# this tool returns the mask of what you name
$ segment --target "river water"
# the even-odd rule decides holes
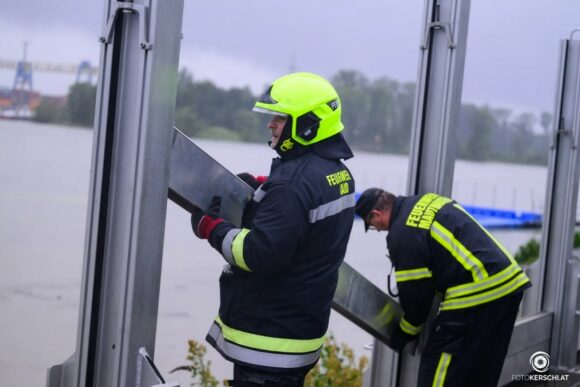
[[[82,129],[24,122],[0,121],[0,386],[45,386],[46,369],[67,359],[75,349],[92,141],[92,131]],[[168,201],[155,358],[155,362],[167,379],[188,387],[190,383],[186,372],[167,374],[175,367],[186,363],[188,338],[203,342],[206,332],[218,310],[218,278],[224,262],[208,244],[195,238],[190,229],[188,213]],[[454,196],[460,203],[539,212],[543,206],[546,176],[546,167],[458,161],[455,168]],[[408,159],[402,156],[356,152],[356,157],[346,162],[356,179],[358,192],[372,186],[381,186],[397,194],[405,193]],[[364,234],[362,223],[356,220],[345,260],[384,290],[388,268],[385,256],[384,234],[374,233]],[[273,152],[265,145],[199,140],[198,144],[232,171],[267,175]],[[372,338],[333,311],[329,328],[339,343],[344,342],[353,348],[357,356],[371,354],[363,348]],[[532,236],[539,237],[539,231],[499,231],[493,233],[513,251]],[[221,379],[231,376],[231,366],[212,349],[208,349],[207,358],[212,361],[212,372]]]

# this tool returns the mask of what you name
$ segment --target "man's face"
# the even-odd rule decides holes
[[[268,128],[271,130],[272,134],[270,146],[273,149],[275,149],[283,130],[285,125],[288,118],[277,115],[273,115],[272,118],[268,124]]]
[[[383,231],[387,231],[389,228],[390,214],[385,211],[377,210],[372,210],[369,214],[367,218],[367,222],[369,225],[369,230]]]

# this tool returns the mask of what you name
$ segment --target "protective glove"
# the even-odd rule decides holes
[[[255,176],[249,173],[245,172],[244,172],[242,173],[237,174],[238,177],[255,190],[261,185],[265,183],[269,177],[265,176]]]
[[[418,336],[411,335],[405,332],[398,326],[397,326],[393,332],[390,343],[390,347],[394,350],[400,352],[402,351],[407,343],[415,340]]]
[[[213,196],[209,211],[207,213],[196,207],[192,212],[191,219],[191,223],[194,234],[201,239],[209,239],[215,227],[224,221],[224,219],[218,217],[217,214],[221,205],[221,197],[217,196]]]

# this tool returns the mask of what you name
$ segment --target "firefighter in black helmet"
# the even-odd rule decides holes
[[[352,157],[352,152],[342,136],[341,107],[339,96],[328,81],[311,73],[294,73],[275,80],[255,105],[254,111],[273,115],[268,127],[272,133],[270,145],[280,157],[274,159],[268,178],[253,179],[247,172],[243,178],[256,188],[252,201],[246,206],[242,228],[238,228],[221,219],[196,211],[192,215],[192,228],[198,237],[205,239],[229,262],[220,279],[221,308],[207,336],[208,342],[227,359],[234,363],[234,386],[302,386],[306,374],[318,360],[328,326],[332,298],[337,284],[339,266],[343,261],[354,217],[355,191],[354,178],[341,160]]]
[[[530,286],[529,280],[506,248],[453,200],[433,193],[408,197],[395,195],[381,189],[371,188],[362,193],[356,204],[356,213],[364,220],[365,230],[388,231],[387,244],[390,259],[394,267],[403,315],[392,339],[392,348],[401,351],[406,343],[417,338],[428,316],[436,292],[441,294],[443,298],[423,352],[419,372],[419,386],[496,386],[498,382],[524,289]]]

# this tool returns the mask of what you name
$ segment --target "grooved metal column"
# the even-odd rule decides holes
[[[550,348],[550,366],[570,368],[576,366],[576,357],[578,337],[578,320],[576,313],[578,306],[578,292],[566,292],[565,289],[576,289],[578,285],[569,282],[579,280],[578,275],[570,275],[578,271],[578,265],[572,258],[572,254],[578,194],[580,163],[578,152],[580,130],[580,40],[563,40],[561,44],[560,63],[560,70],[554,118],[554,136],[550,151],[544,220],[540,256],[542,264],[545,268],[545,276],[543,284],[534,284],[543,287],[542,309],[546,312],[553,312],[552,338]]]
[[[432,192],[447,195],[451,194],[455,160],[454,151],[454,133],[460,109],[470,4],[470,0],[427,0],[425,4],[423,31],[421,44],[411,143],[410,164],[407,190],[409,194]],[[420,344],[415,351],[410,344],[398,359],[398,386],[416,386],[419,363]],[[372,386],[390,386],[388,378],[380,372],[375,372],[375,367],[380,367],[384,370],[394,369],[395,360],[391,350],[375,340],[377,348],[373,354]],[[382,365],[378,359],[387,359]]]
[[[407,192],[411,194],[434,192],[445,195],[451,195],[455,158],[455,139],[454,135],[459,116],[463,78],[470,6],[471,0],[427,0],[424,18],[424,31],[420,55],[417,86],[415,99]]]
[[[76,352],[64,364],[51,367],[48,372],[47,386],[95,386],[120,387],[140,385],[143,381],[137,365],[141,347],[153,356],[155,341],[168,184],[170,143],[177,85],[177,76],[183,7],[183,0],[147,0],[131,2],[118,2],[110,0],[105,3],[99,77],[87,219],[83,272]]]

